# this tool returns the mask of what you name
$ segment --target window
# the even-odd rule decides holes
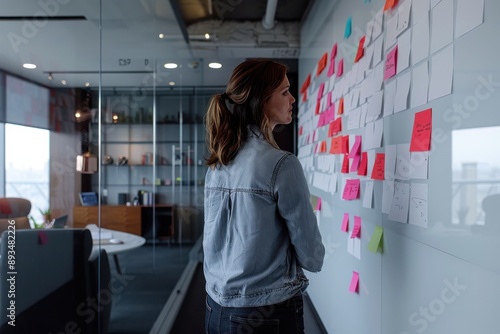
[[[39,209],[46,210],[49,206],[49,131],[47,130],[11,124],[5,124],[5,172],[6,186],[5,193],[6,197],[21,197],[30,200],[32,205],[31,214],[38,223],[42,223],[43,219]]]

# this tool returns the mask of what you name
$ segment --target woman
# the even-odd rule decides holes
[[[207,160],[208,168],[205,181],[205,220],[203,245],[207,298],[205,325],[207,333],[304,333],[302,294],[309,283],[301,268],[317,273],[323,265],[324,248],[309,198],[309,192],[300,162],[293,154],[280,150],[273,138],[272,131],[277,124],[290,124],[295,99],[289,91],[290,86],[285,65],[269,60],[247,60],[234,69],[225,93],[216,95],[211,99],[206,116],[208,150],[210,155]]]

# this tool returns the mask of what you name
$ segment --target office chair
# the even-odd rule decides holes
[[[28,216],[31,210],[31,203],[29,200],[22,198],[6,197],[8,198],[0,198],[0,234],[9,228],[9,226],[15,225],[15,229],[27,229],[31,228],[29,222]],[[9,221],[15,221],[15,224],[9,224]]]

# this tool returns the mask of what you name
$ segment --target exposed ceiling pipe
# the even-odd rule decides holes
[[[275,24],[275,16],[278,0],[268,0],[267,3],[266,12],[262,20],[262,25],[264,29],[269,30],[273,29]]]

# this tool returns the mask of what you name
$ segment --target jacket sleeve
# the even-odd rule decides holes
[[[281,159],[276,167],[274,175],[274,194],[277,201],[277,206],[279,213],[283,218],[287,226],[292,244],[294,247],[298,262],[301,267],[311,272],[317,272],[321,270],[325,253],[325,249],[323,245],[316,218],[310,200],[310,194],[302,167],[298,159],[294,155],[290,154]]]

